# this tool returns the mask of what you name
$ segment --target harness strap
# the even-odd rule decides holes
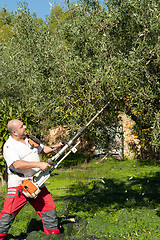
[[[19,172],[11,165],[9,168],[12,173],[18,175],[20,177],[25,177],[24,174]]]
[[[39,139],[29,134],[27,134],[28,141],[31,146],[31,148],[38,147],[41,143]],[[24,174],[19,172],[11,165],[9,168],[12,173],[18,175],[20,177],[25,177],[25,175]]]
[[[37,147],[41,144],[41,141],[37,138],[32,135],[28,134],[27,133],[27,137],[30,145],[34,147],[32,148]]]

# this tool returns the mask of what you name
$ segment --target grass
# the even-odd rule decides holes
[[[160,238],[160,232],[159,228],[160,220],[160,199],[159,194],[160,186],[159,182],[160,178],[159,166],[155,164],[153,165],[148,165],[132,160],[121,161],[113,159],[95,158],[88,163],[84,163],[73,167],[56,169],[46,183],[47,187],[52,194],[56,205],[59,221],[62,227],[62,232],[61,236],[50,236],[44,235],[40,219],[28,203],[17,216],[10,230],[7,239],[69,239],[115,239],[113,240],[123,239],[132,240],[137,239],[141,240],[146,239],[156,239]]]

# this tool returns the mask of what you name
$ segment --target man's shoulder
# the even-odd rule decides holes
[[[12,138],[13,137],[9,136],[4,145],[8,144],[8,143],[12,142]]]
[[[7,148],[13,145],[14,140],[13,139],[10,135],[9,137],[6,141],[3,147],[3,149]]]

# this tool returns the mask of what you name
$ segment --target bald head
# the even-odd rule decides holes
[[[12,137],[23,138],[26,136],[26,125],[25,127],[22,121],[21,123],[21,121],[17,119],[12,119],[14,120],[10,120],[7,125],[7,128]]]
[[[16,131],[18,123],[21,122],[21,121],[17,119],[12,119],[14,120],[10,120],[7,125],[7,128],[10,134],[12,135],[13,131]]]

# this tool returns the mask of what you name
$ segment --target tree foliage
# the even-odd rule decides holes
[[[157,115],[160,109],[159,106],[160,92],[159,69],[159,24],[158,17],[159,13],[157,1],[123,1],[115,4],[115,7],[119,10],[117,15],[118,19],[118,23],[114,29],[113,33],[119,41],[117,41],[117,49],[121,49],[117,63],[120,70],[116,71],[117,77],[122,80],[120,81],[123,85],[122,90],[123,88],[122,100],[125,105],[125,110],[127,114],[131,116],[134,121],[136,122],[135,129],[139,137],[142,148],[142,153],[149,151],[150,153],[156,151],[152,144],[151,138],[152,134],[153,126],[157,120]],[[157,145],[159,140],[157,139]]]
[[[12,15],[8,12],[7,11],[4,7],[0,12],[0,41],[4,41],[4,42],[9,40],[13,35],[12,26]]]
[[[6,29],[6,37],[0,31],[0,65],[1,69],[0,80],[0,97],[6,105],[5,109],[14,108],[14,117],[19,116],[19,108],[22,112],[26,111],[23,119],[28,118],[27,112],[34,118],[34,133],[40,136],[40,131],[60,124],[66,125],[73,131],[87,122],[106,102],[110,101],[109,107],[94,124],[90,132],[90,136],[95,139],[97,135],[97,126],[117,124],[119,112],[124,111],[136,122],[135,131],[140,140],[142,153],[158,156],[159,150],[159,114],[160,85],[159,76],[159,2],[155,0],[129,0],[107,0],[102,7],[97,1],[83,1],[78,4],[68,4],[66,10],[56,5],[52,8],[48,23],[36,18],[35,14],[30,14],[26,4],[19,4],[18,10],[10,15],[4,8],[0,13],[0,28]],[[4,109],[2,104],[0,110],[0,115],[3,122]],[[6,109],[7,121],[11,117]]]

